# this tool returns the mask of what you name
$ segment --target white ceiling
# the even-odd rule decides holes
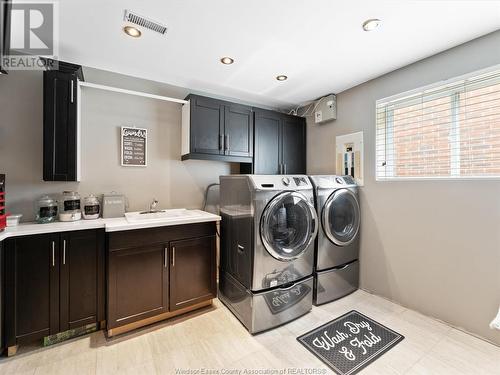
[[[413,1],[397,0],[151,0],[64,0],[59,2],[60,35],[59,54],[61,59],[88,66],[153,80],[264,105],[285,107],[305,102],[331,92],[337,93],[385,73],[493,31],[500,29],[500,1],[430,0]],[[146,30],[138,40],[122,33],[124,8],[166,24],[170,29],[165,37]],[[380,28],[372,32],[364,32],[360,25],[368,18],[380,18],[383,22]],[[236,62],[230,66],[221,65],[219,58],[223,56],[232,56]],[[285,73],[290,79],[279,83],[274,77]]]

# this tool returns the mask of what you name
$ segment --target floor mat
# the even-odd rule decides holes
[[[348,375],[356,373],[374,361],[402,340],[403,336],[357,311],[353,310],[297,338],[305,347],[337,373],[341,375]]]

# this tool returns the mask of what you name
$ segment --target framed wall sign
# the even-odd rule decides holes
[[[121,127],[121,166],[147,166],[147,129],[132,127]]]

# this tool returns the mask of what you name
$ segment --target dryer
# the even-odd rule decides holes
[[[311,181],[305,175],[231,175],[220,177],[221,217],[221,240],[219,298],[232,311],[251,333],[266,330],[294,319],[308,312],[312,307],[314,248],[314,241],[319,227],[319,223],[314,204],[314,198]]]
[[[361,217],[360,212],[358,188],[352,176],[340,176],[318,175],[316,176],[309,176],[314,188],[315,204],[320,223],[320,227],[316,241],[315,248],[314,294],[314,304],[318,305],[338,299],[356,290],[359,285],[359,234]]]

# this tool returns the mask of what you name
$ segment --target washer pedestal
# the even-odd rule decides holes
[[[315,305],[319,305],[336,300],[349,294],[358,289],[359,285],[359,261],[356,260],[352,262],[339,267],[328,269],[329,270],[316,271],[314,275],[314,291],[313,302]]]

